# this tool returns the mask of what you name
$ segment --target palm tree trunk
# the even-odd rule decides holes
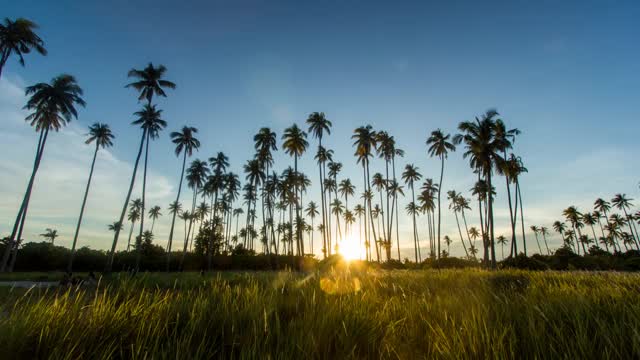
[[[635,244],[637,249],[640,250],[640,244],[639,244],[637,239],[636,232],[634,232],[635,228],[635,223],[634,225],[632,218],[631,220],[627,212],[626,208],[623,208],[624,213],[627,220],[628,227],[629,227],[632,238]]]
[[[126,251],[128,252],[130,249],[132,235],[135,223],[135,220],[131,225],[129,234],[128,238],[128,242]]]
[[[172,219],[169,236],[167,250],[166,271],[168,272],[170,268],[170,264],[171,252],[173,236],[174,229],[177,212],[173,212]],[[175,202],[177,205],[179,202],[181,192],[181,188],[183,180],[186,163],[186,159],[187,151],[184,151],[183,158],[180,180],[179,181],[179,186]]]
[[[142,243],[142,237],[144,230],[144,224],[146,204],[146,180],[148,165],[149,146],[150,138],[150,133],[147,133],[147,137],[145,147],[145,155],[143,175],[142,190],[142,204],[140,222],[140,226],[139,235],[136,239],[136,245],[138,245],[136,248],[136,261],[135,272],[137,273],[139,270],[139,266],[141,257]]]
[[[539,249],[539,254],[542,255],[542,251],[539,241],[539,239],[536,231],[534,234],[535,236],[537,245]]]
[[[39,167],[41,157],[42,149],[46,140],[46,134],[49,131],[40,131],[39,140],[37,145],[35,158],[31,176],[17,216],[7,245],[0,266],[0,272],[4,272],[7,268],[8,263],[10,256],[14,251],[17,252],[17,246],[20,241],[20,237],[16,238],[16,235],[19,227],[24,221],[25,215],[24,217],[25,208],[29,202],[30,196],[37,171]]]
[[[598,241],[597,236],[596,238],[595,230],[593,224],[591,224],[592,231],[594,238],[595,246],[599,248]]]
[[[606,239],[600,217],[598,217],[598,223],[601,230],[602,236],[602,238]],[[605,243],[604,241],[606,251],[608,252],[609,250],[608,245],[606,240]]]
[[[459,234],[466,256],[469,257],[469,254],[466,246],[464,242],[464,239],[462,234],[461,229],[459,222],[459,217],[458,219],[457,211],[454,210],[455,217],[456,219],[457,227],[459,231]]]
[[[489,169],[486,176],[488,180],[488,189],[489,187],[488,202],[489,219],[490,227],[490,237],[489,242],[490,240],[491,260],[491,265],[492,269],[496,269],[495,245],[494,242],[494,229],[493,206],[493,198],[491,188],[492,190],[491,173],[491,169]]]
[[[437,259],[440,259],[441,247],[441,193],[443,177],[444,163],[444,156],[441,155],[441,169],[440,180],[438,188],[438,218],[437,241]]]
[[[100,146],[96,140],[96,146],[90,170],[90,172],[85,191],[81,207],[80,215],[78,221],[76,229],[73,240],[70,256],[67,268],[67,272],[71,273],[77,241],[82,220],[85,207],[90,186],[91,182],[98,150]]]
[[[416,263],[418,263],[418,245],[417,241],[416,220],[416,216],[415,193],[412,181],[410,184],[412,195],[412,201],[414,209],[413,208],[412,215],[412,221],[414,237],[414,254]]]
[[[377,261],[380,262],[380,255],[377,243],[377,238],[375,230],[375,225],[373,221],[373,216],[372,211],[371,200],[367,199],[368,208],[373,239],[376,250]],[[365,157],[366,176],[365,189],[370,193],[370,180],[369,165],[368,158]]]
[[[523,247],[524,255],[527,256],[527,247],[526,242],[525,227],[523,215],[523,202],[520,185],[519,184],[519,179],[520,178],[516,177],[516,191],[518,192],[518,196],[520,201],[520,216],[522,233],[523,241]]]
[[[142,135],[138,153],[136,158],[129,188],[119,220],[119,224],[124,224],[124,219],[131,195],[135,181],[137,169],[142,152],[147,132],[145,128]],[[112,269],[113,262],[116,248],[119,236],[121,226],[115,230],[114,238],[107,262],[105,268],[105,273],[110,273]]]

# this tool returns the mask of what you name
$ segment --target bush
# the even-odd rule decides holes
[[[538,257],[527,257],[522,254],[515,257],[510,257],[506,259],[500,263],[500,268],[506,269],[511,268],[526,270],[541,271],[548,270],[549,266]]]

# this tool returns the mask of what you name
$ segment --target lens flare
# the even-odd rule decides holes
[[[360,241],[357,237],[349,236],[340,243],[339,252],[345,260],[358,260],[362,259],[363,253],[360,245]]]

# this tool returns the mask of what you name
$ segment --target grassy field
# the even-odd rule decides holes
[[[125,275],[104,279],[96,288],[61,290],[0,289],[0,349],[11,358],[63,358],[67,359],[136,358],[316,358],[331,359],[354,358],[444,358],[448,359],[561,358],[573,359],[612,358],[640,358],[640,275],[612,273],[488,272],[471,270],[417,271],[377,271],[352,269],[310,273],[226,272],[203,276],[197,273],[140,275],[133,279]]]

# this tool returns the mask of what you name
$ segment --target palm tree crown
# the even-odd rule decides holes
[[[166,97],[166,94],[163,88],[176,89],[176,84],[170,81],[162,79],[167,70],[163,64],[156,67],[150,62],[143,70],[131,69],[128,74],[128,77],[136,79],[137,80],[124,86],[126,87],[132,87],[140,93],[138,100],[140,101],[146,99],[149,105],[151,104],[153,96],[156,95]]]
[[[85,102],[82,98],[83,92],[72,75],[64,74],[52,79],[51,84],[43,83],[39,83],[26,88],[26,95],[32,95],[23,109],[34,111],[25,119],[31,122],[31,126],[35,126],[37,131],[44,129],[53,129],[57,131],[73,118],[77,118],[77,112],[75,105],[85,106]]]
[[[5,17],[4,21],[0,26],[0,76],[5,63],[12,54],[17,54],[20,65],[25,66],[24,55],[34,50],[42,55],[47,55],[47,51],[44,47],[44,42],[34,31],[39,28],[36,23],[24,18],[17,18],[15,21]]]

